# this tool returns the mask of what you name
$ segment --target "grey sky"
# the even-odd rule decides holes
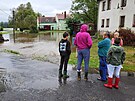
[[[47,16],[55,16],[56,13],[61,13],[65,11],[67,11],[67,13],[68,13],[71,7],[72,1],[73,0],[0,0],[0,22],[3,21],[8,21],[8,19],[9,15],[13,15],[11,13],[11,9],[16,8],[21,4],[27,4],[25,3],[30,2],[35,12],[39,12],[44,15]]]

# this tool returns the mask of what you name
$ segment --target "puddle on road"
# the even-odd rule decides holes
[[[1,67],[0,68],[0,93],[3,92],[7,91],[6,90],[6,88],[4,84],[4,78],[3,78],[6,73],[6,69]]]
[[[57,89],[59,87],[58,76],[58,65],[49,63],[50,62],[43,62],[22,57],[9,54],[4,53],[0,53],[0,62],[3,64],[0,64],[0,67],[5,67],[0,69],[1,80],[0,87],[0,92],[7,90],[5,89],[19,90],[17,91],[33,89],[39,90],[46,89]],[[6,88],[5,86],[6,84]]]

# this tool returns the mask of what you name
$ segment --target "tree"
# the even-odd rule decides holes
[[[73,2],[72,0],[71,13],[73,14],[75,18],[79,19],[84,22],[84,23],[89,22],[94,24],[94,28],[96,29],[97,23],[98,7],[97,0],[74,0]]]
[[[27,4],[22,4],[16,9],[15,10],[15,26],[16,28],[20,28],[21,32],[22,31],[25,29],[31,29],[31,27],[36,26],[36,23],[37,15],[32,8],[31,4],[30,3],[29,1]],[[9,23],[13,23],[13,18],[9,18]]]
[[[68,27],[70,31],[71,32],[69,32],[71,36],[74,34],[74,29],[75,31],[74,26],[76,24],[80,24],[80,20],[75,18],[76,17],[68,17],[70,18],[66,18],[67,29]]]

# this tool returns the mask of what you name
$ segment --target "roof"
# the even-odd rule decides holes
[[[40,23],[55,23],[56,22],[55,17],[39,17],[38,19]]]
[[[66,18],[64,14],[56,14],[56,16],[59,20],[63,20],[71,15],[67,14],[66,13]]]

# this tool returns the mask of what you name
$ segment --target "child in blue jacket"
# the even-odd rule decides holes
[[[98,43],[98,50],[99,62],[100,60],[99,66],[100,78],[97,79],[101,81],[106,81],[107,79],[106,74],[107,76],[107,65],[106,61],[107,53],[111,45],[110,34],[106,32],[104,32],[103,35],[103,40]]]

